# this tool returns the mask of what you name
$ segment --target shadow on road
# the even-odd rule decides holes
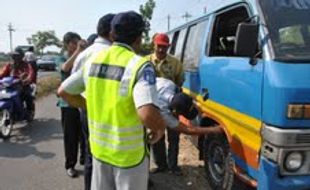
[[[172,174],[168,172],[154,174],[150,174],[150,178],[154,185],[148,190],[202,190],[202,189],[206,190],[207,184],[204,179],[203,172],[204,172],[202,167],[182,166],[181,167],[183,174],[184,175],[179,176]]]
[[[204,173],[204,167],[202,166],[197,167],[189,166],[181,166],[181,167],[183,174],[182,176],[177,176],[168,172],[161,173],[155,174],[150,174],[150,178],[152,181],[154,185],[148,189],[151,190],[212,190],[207,183]],[[252,188],[247,186],[239,180],[235,178],[235,182],[233,186],[232,190],[255,190],[255,188]]]
[[[20,158],[25,157],[32,155],[39,157],[43,159],[52,159],[56,154],[51,152],[45,151],[39,151],[36,147],[38,144],[44,141],[46,142],[57,139],[62,139],[62,131],[60,125],[60,121],[53,119],[36,119],[32,123],[24,125],[18,125],[14,126],[14,130],[10,138],[10,139],[0,142],[0,157],[16,158]]]

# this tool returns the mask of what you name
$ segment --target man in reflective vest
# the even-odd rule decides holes
[[[146,144],[146,138],[151,143],[158,141],[163,135],[166,124],[160,114],[159,110],[155,105],[157,101],[156,84],[156,78],[154,69],[151,63],[134,53],[140,48],[142,35],[145,25],[141,16],[133,11],[116,14],[111,23],[114,42],[109,49],[101,51],[92,62],[87,63],[82,70],[74,74],[64,82],[58,90],[58,94],[68,101],[71,105],[77,107],[87,107],[89,131],[90,135],[89,139],[91,150],[93,157],[93,169],[91,187],[95,190],[147,190],[147,184],[149,163],[148,152]],[[85,101],[79,94],[86,89],[86,106]],[[150,130],[150,134],[146,135],[146,129]]]

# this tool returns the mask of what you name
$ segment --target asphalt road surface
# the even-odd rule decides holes
[[[0,190],[81,190],[84,188],[83,179],[83,166],[77,165],[79,177],[73,179],[67,176],[64,168],[63,137],[60,121],[60,112],[56,105],[56,97],[54,93],[37,101],[36,106],[37,110],[35,120],[30,124],[20,124],[15,126],[12,136],[9,140],[4,141],[0,138]],[[203,162],[198,160],[198,152],[186,138],[181,136],[179,162],[183,172],[184,176],[177,176],[167,173],[157,174],[150,176],[155,184],[150,190],[209,190],[204,175]],[[155,165],[151,164],[152,168]]]
[[[66,175],[64,167],[63,138],[61,125],[60,124],[60,114],[59,110],[56,106],[56,95],[51,95],[38,101],[36,105],[37,110],[35,119],[32,124],[26,125],[24,124],[16,126],[11,137],[7,142],[0,139],[0,190],[78,190],[83,189],[82,167],[78,165],[77,169],[78,169],[81,177],[73,179]]]

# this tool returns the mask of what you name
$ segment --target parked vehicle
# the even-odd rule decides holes
[[[202,111],[202,115],[196,120],[203,126],[221,126],[225,132],[218,136],[208,136],[193,140],[201,152],[201,157],[205,162],[205,169],[207,178],[212,189],[230,189],[236,175],[244,181],[260,190],[302,190],[310,188],[310,13],[310,0],[289,1],[285,0],[234,0],[227,4],[223,3],[216,11],[181,26],[168,32],[172,42],[169,52],[181,59],[184,64],[185,76],[184,91],[193,96]]]
[[[28,51],[30,47],[34,48],[34,46],[32,45],[19,45],[18,47],[17,45],[15,49],[22,49],[24,53]]]
[[[21,95],[22,91],[22,88],[20,80],[13,77],[6,77],[0,80],[0,136],[4,138],[9,138],[13,128],[14,124],[17,122],[26,120],[26,121],[30,122],[34,119],[35,111],[35,106],[33,102],[31,109],[27,109],[26,104],[22,99]],[[34,99],[35,93],[35,89],[34,85],[31,89],[31,93]]]
[[[57,56],[55,55],[44,55],[39,59],[37,61],[37,65],[38,69],[46,70],[50,70],[52,71],[56,70],[56,62]]]

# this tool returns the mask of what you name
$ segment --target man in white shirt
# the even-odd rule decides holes
[[[94,56],[101,51],[110,47],[112,43],[112,39],[110,38],[111,22],[115,15],[113,14],[107,14],[100,18],[97,25],[97,33],[98,37],[94,40],[93,44],[91,45],[82,52],[79,54],[74,63],[71,72],[71,74],[75,73],[81,69],[87,63],[92,61],[92,57],[96,57]],[[80,109],[80,114],[82,125],[82,133],[85,143],[85,151],[84,174],[84,178],[85,190],[90,190],[91,186],[92,164],[92,157],[90,151],[89,143],[88,138],[89,135],[87,121],[87,115],[85,110]]]
[[[81,53],[79,55],[75,61],[73,67],[70,73],[74,73],[79,70],[90,57],[93,56],[98,53],[102,50],[110,47],[112,43],[112,40],[110,36],[110,29],[111,31],[110,23],[112,19],[113,19],[115,15],[113,14],[108,14],[100,18],[100,19],[97,26],[97,32],[98,36],[95,40],[93,44],[86,49]]]
[[[198,111],[194,104],[193,99],[189,96],[181,92],[174,82],[168,79],[157,77],[156,80],[156,88],[158,95],[158,100],[157,105],[160,109],[161,114],[164,119],[166,123],[167,127],[178,132],[183,133],[189,135],[205,135],[211,133],[220,133],[222,132],[221,128],[217,127],[207,127],[193,126],[189,127],[184,124],[178,120],[178,116],[182,115],[184,117],[189,120],[192,120],[196,118],[198,114]],[[142,86],[139,88],[143,88]]]
[[[34,81],[36,84],[37,78],[37,72],[38,70],[36,61],[36,57],[34,53],[34,47],[32,46],[30,47],[29,47],[27,51],[25,53],[23,60],[32,66],[33,69],[35,74],[34,77]]]

